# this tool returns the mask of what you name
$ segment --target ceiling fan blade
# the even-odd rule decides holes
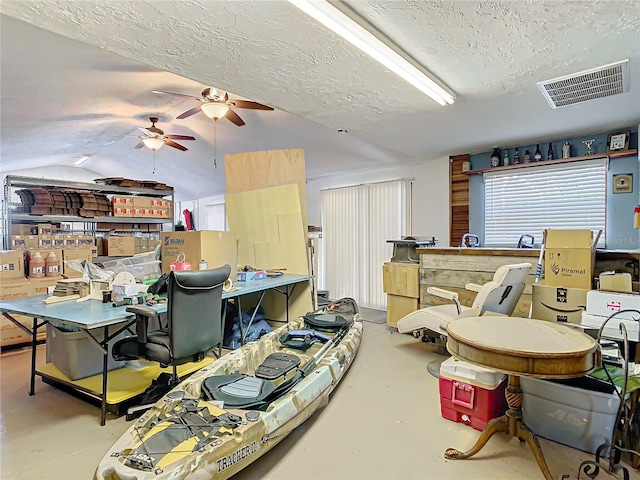
[[[242,126],[246,123],[239,117],[237,113],[235,113],[231,108],[227,113],[224,118],[226,118],[238,126]]]
[[[141,132],[148,136],[149,136],[151,132],[146,128],[144,127],[137,127]]]
[[[264,110],[274,110],[273,108],[256,102],[251,101],[239,100],[231,100],[228,102],[232,107],[239,108],[253,109]]]
[[[193,115],[201,111],[201,105],[199,105],[183,113],[176,118],[178,119],[183,119]]]
[[[157,90],[153,90],[152,93],[160,94],[165,95],[170,95],[186,97],[195,99],[199,99],[198,98],[191,95],[173,92],[163,91]]]
[[[166,138],[177,140],[196,140],[196,138],[192,136],[180,135],[165,135],[165,139]]]
[[[139,143],[138,141],[138,145],[137,143],[134,148],[137,149],[143,148],[144,146],[143,142],[141,140]]]
[[[174,148],[178,149],[182,151],[186,151],[189,150],[185,147],[177,143],[167,139],[165,139],[165,144]]]

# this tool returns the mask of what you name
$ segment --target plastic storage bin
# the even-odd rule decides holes
[[[611,442],[620,401],[616,393],[603,393],[534,378],[521,377],[521,386],[523,393],[523,419],[535,434],[568,446],[594,454],[600,445]]]
[[[161,266],[160,261],[156,260],[155,252],[147,252],[129,257],[101,262],[104,268],[115,273],[126,272],[133,274],[136,279],[140,281],[159,278],[161,275]]]
[[[444,418],[460,423],[465,423],[478,430],[482,430],[491,419],[498,417],[505,413],[507,407],[505,395],[506,381],[506,375],[462,361],[457,360],[452,357],[441,363],[439,383],[441,413]]]
[[[47,363],[52,363],[71,380],[76,380],[103,373],[103,355],[93,341],[80,331],[63,331],[50,323],[46,325],[47,332],[46,353]],[[126,362],[122,361],[115,361],[109,351],[108,371],[123,367]],[[95,329],[92,333],[97,340],[102,340],[103,329]],[[126,336],[126,331],[121,333],[109,342],[109,350],[115,341]],[[110,327],[110,332],[122,327],[121,324]]]

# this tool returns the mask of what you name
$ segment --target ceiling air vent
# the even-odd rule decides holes
[[[552,108],[556,108],[628,92],[629,88],[628,59],[595,68],[537,83],[540,89]]]

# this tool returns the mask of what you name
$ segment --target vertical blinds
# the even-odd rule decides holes
[[[386,298],[382,285],[382,265],[392,257],[393,247],[387,240],[400,238],[404,234],[410,234],[411,202],[411,179],[398,180],[332,189],[322,191],[322,214],[324,278],[319,281],[320,288],[324,288],[330,291],[331,298],[352,297],[363,307],[386,309]]]
[[[485,246],[516,246],[521,235],[525,233],[534,235],[537,243],[541,241],[545,228],[604,230],[599,243],[603,245],[605,240],[606,174],[606,158],[575,163],[539,166],[515,171],[489,172],[484,174],[485,190]]]

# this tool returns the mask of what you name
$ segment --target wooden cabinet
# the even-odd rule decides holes
[[[396,329],[398,320],[419,308],[419,298],[420,294],[419,277],[419,264],[393,262],[386,262],[383,266],[383,289],[387,296],[387,325]]]

